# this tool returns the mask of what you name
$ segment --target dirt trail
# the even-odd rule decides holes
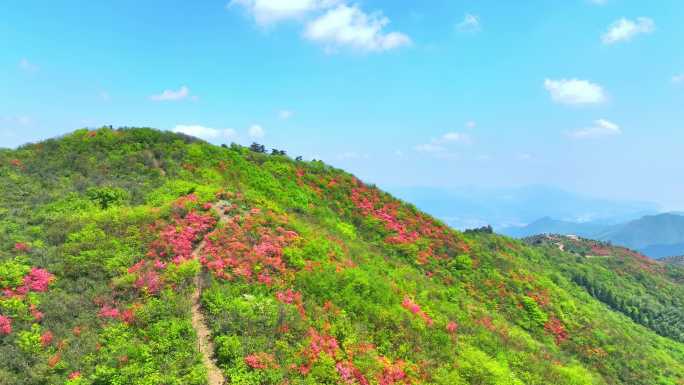
[[[200,272],[195,278],[195,288],[192,295],[192,306],[191,310],[192,316],[192,325],[196,332],[199,344],[199,348],[203,361],[208,373],[208,385],[222,385],[227,384],[225,377],[214,361],[213,357],[215,349],[211,337],[210,330],[208,329],[204,315],[201,310],[200,301],[201,289],[202,281]],[[224,210],[229,204],[224,201],[220,201],[214,206],[214,210],[219,214],[220,218],[219,222],[225,222],[228,217],[224,214]],[[204,247],[205,243],[203,240],[194,250],[193,255],[195,258],[199,258],[199,254]]]

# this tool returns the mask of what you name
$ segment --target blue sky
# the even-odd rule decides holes
[[[678,0],[643,1],[635,0],[500,1],[316,0],[131,1],[103,2],[67,0],[49,3],[26,0],[0,3],[0,148],[59,135],[84,126],[145,126],[196,133],[215,143],[257,141],[304,157],[322,159],[382,186],[495,187],[543,184],[607,198],[653,201],[668,209],[684,209],[684,180],[682,176],[684,133],[684,3]]]

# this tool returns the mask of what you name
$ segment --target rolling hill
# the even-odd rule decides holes
[[[0,384],[136,385],[299,384],[606,384],[681,385],[684,378],[683,270],[622,251],[609,257],[591,257],[560,250],[553,244],[532,245],[485,231],[460,232],[350,174],[320,162],[298,162],[275,150],[271,156],[260,147],[217,146],[186,136],[144,128],[80,130],[63,137],[0,152]]]

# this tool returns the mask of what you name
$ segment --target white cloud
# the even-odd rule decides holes
[[[602,42],[605,44],[612,44],[629,40],[638,35],[652,33],[655,29],[655,23],[651,18],[639,17],[635,21],[623,18],[611,24],[606,32],[602,36]]]
[[[440,145],[433,143],[429,143],[427,144],[421,144],[414,147],[415,150],[419,152],[435,153],[442,152],[446,151],[446,148]]]
[[[176,125],[172,131],[176,133],[181,133],[192,136],[207,140],[222,138],[227,139],[231,139],[236,137],[236,132],[232,129],[217,129],[206,127],[199,125]]]
[[[447,145],[454,143],[470,144],[472,141],[470,136],[466,134],[457,132],[447,132],[440,137],[436,139],[432,139],[429,143],[424,144],[420,144],[414,147],[414,151],[415,150],[419,152],[434,153],[447,153]]]
[[[440,140],[436,141],[439,143],[457,142],[466,143],[470,143],[471,139],[469,135],[461,133],[455,132],[448,132],[442,136]]]
[[[171,90],[165,90],[160,94],[150,96],[150,99],[154,101],[176,101],[186,99],[190,94],[190,89],[186,86],[181,86],[177,91]]]
[[[294,115],[294,112],[290,110],[280,110],[278,113],[278,117],[283,120],[286,120],[290,118]]]
[[[19,68],[27,72],[35,72],[39,70],[38,66],[32,63],[27,59],[26,58],[22,58],[19,62]]]
[[[468,121],[465,123],[465,127],[468,129],[473,129],[477,127],[477,123],[476,122],[471,120],[472,121]]]
[[[101,91],[99,94],[100,99],[104,101],[110,101],[111,99],[111,97],[109,93],[105,91]]]
[[[466,14],[461,22],[456,25],[456,29],[460,32],[464,32],[469,33],[479,32],[481,30],[480,17],[475,15],[470,14]]]
[[[605,102],[607,98],[602,87],[599,85],[585,80],[573,79],[559,79],[559,80],[545,79],[544,86],[551,95],[553,101],[557,103],[574,105],[585,104],[597,104]]]
[[[383,30],[391,21],[379,12],[367,14],[355,5],[340,4],[307,24],[304,33],[306,39],[323,44],[327,51],[334,52],[337,48],[348,47],[361,51],[372,52],[381,52],[409,45],[412,40],[406,35],[399,32],[384,32]]]
[[[604,5],[608,3],[608,0],[589,0],[592,4],[599,5]]]
[[[260,26],[267,26],[285,20],[298,20],[307,23],[303,32],[304,38],[322,44],[327,52],[333,52],[342,47],[349,47],[360,51],[373,52],[385,51],[410,44],[411,40],[407,35],[399,32],[384,32],[383,29],[390,23],[389,19],[378,12],[367,14],[356,4],[348,5],[347,0],[231,0],[228,4],[229,8],[233,6],[241,6],[251,15]]]
[[[569,133],[569,136],[574,139],[594,139],[603,137],[610,136],[620,135],[622,132],[621,128],[616,124],[605,119],[600,119],[595,121],[593,125],[590,127],[585,128],[576,130]]]
[[[531,160],[534,158],[533,155],[532,155],[528,153],[520,153],[516,154],[516,159],[522,161],[526,161]]]
[[[265,131],[262,126],[255,124],[251,126],[250,126],[248,130],[248,135],[253,138],[257,139],[262,138],[265,136]]]
[[[684,83],[684,73],[680,74],[679,74],[672,77],[672,83],[676,84],[680,84]]]
[[[254,17],[256,23],[263,26],[290,19],[300,19],[312,12],[329,8],[339,3],[339,0],[233,0],[228,4],[228,8],[236,5],[244,7],[252,17]]]

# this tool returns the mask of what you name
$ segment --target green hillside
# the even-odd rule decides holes
[[[547,256],[556,260],[558,269],[575,282],[583,287],[593,296],[617,311],[660,334],[684,343],[684,269],[664,261],[656,262],[634,251],[608,243],[571,236],[555,235],[540,235],[525,239],[526,243],[544,247],[544,251]]]
[[[80,130],[64,137],[0,153],[0,385],[38,384],[149,385],[254,384],[668,384],[684,384],[684,348],[680,318],[654,317],[684,303],[682,270],[627,254],[605,263],[542,245],[538,247],[484,231],[461,233],[344,172],[319,162],[300,162],[283,155],[269,155],[238,146],[218,147],[184,136],[147,129]],[[643,296],[645,300],[612,304],[600,292],[614,288]]]

